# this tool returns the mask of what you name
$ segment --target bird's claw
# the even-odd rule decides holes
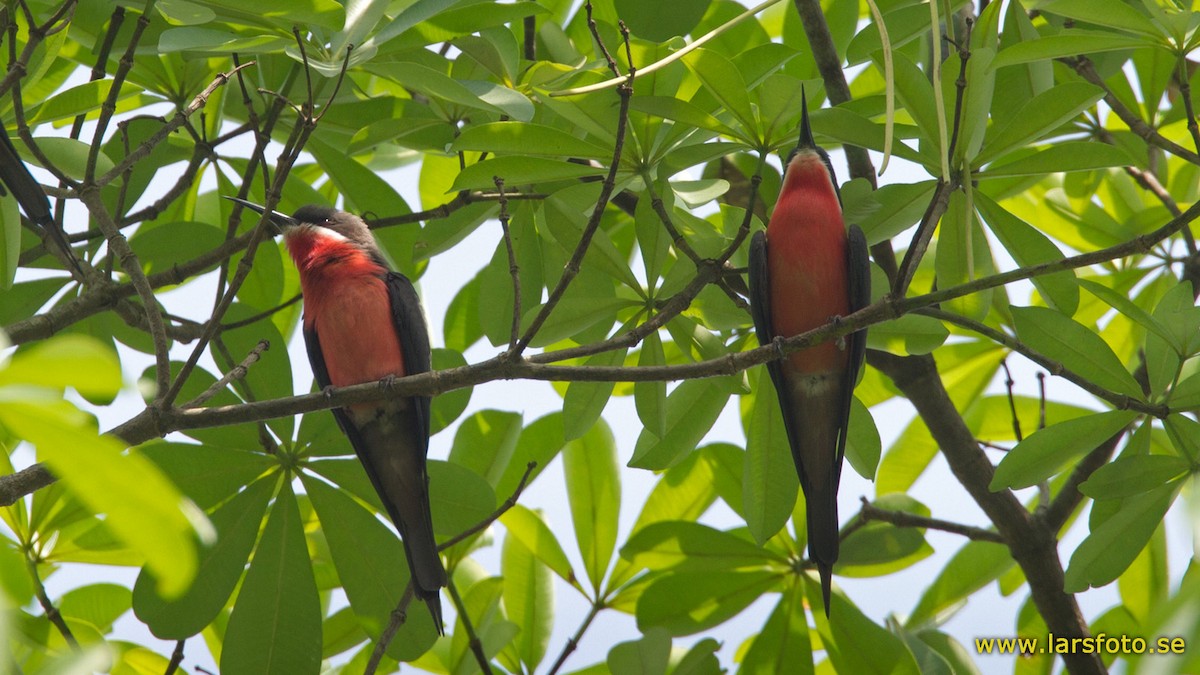
[[[778,335],[773,338],[772,344],[776,352],[777,358],[781,359],[785,357],[784,347],[785,337]]]
[[[835,343],[836,347],[840,350],[845,350],[847,345],[845,336],[840,336],[836,338]],[[829,318],[829,323],[833,325],[836,329],[842,322],[842,317],[839,315],[834,315]]]
[[[321,389],[321,392],[327,400],[333,398],[334,387],[331,385],[327,385]]]
[[[379,380],[379,387],[385,391],[391,391],[393,388],[397,379],[397,376],[393,374],[389,374]]]

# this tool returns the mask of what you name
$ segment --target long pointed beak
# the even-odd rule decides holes
[[[801,124],[798,143],[796,148],[797,152],[801,149],[815,149],[817,146],[813,137],[808,114],[806,96],[803,85],[802,86],[802,107]]]
[[[291,217],[276,211],[270,211],[269,214],[265,208],[252,202],[235,197],[225,196],[226,199],[242,205],[260,214],[267,214],[271,223],[275,229],[275,234],[282,233],[286,228],[298,225],[297,221]]]

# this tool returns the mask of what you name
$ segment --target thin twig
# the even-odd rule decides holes
[[[513,295],[513,306],[508,353],[515,353],[520,333],[520,324],[522,313],[520,273],[513,245],[509,223],[508,204],[504,191],[504,180],[496,175],[493,180],[500,196],[498,219],[502,229],[502,234],[506,249],[509,265]]]
[[[930,529],[942,531],[963,536],[974,541],[983,541],[1004,544],[1004,539],[995,531],[939,519],[921,516],[906,512],[879,508],[872,504],[864,497],[860,497],[861,503],[860,515],[863,520],[886,522],[899,527]]]
[[[180,638],[176,643],[173,653],[166,669],[163,675],[173,675],[179,667],[184,657],[184,648],[186,640]]]
[[[146,6],[138,17],[124,53],[121,58],[111,80],[108,94],[101,105],[88,155],[84,177],[85,184],[93,182],[99,156],[109,124],[116,111],[116,104],[126,78],[134,66],[134,57],[142,36],[149,24],[154,0],[147,0]]]
[[[556,675],[562,667],[567,659],[577,648],[584,634],[600,611],[606,607],[602,601],[598,600],[593,603],[578,629],[567,641],[547,675]]]
[[[518,503],[519,498],[525,489],[533,472],[538,465],[536,461],[530,461],[527,465],[526,469],[513,493],[490,515],[466,530],[438,545],[438,551],[444,551],[467,539],[488,527]]]
[[[466,607],[452,578],[447,584],[449,592],[458,612],[458,617],[462,624],[468,640],[468,644],[478,664],[485,675],[492,675],[490,661],[483,650],[482,643],[475,630]]]
[[[238,365],[231,369],[221,378],[199,395],[181,406],[183,408],[193,408],[201,405],[223,390],[232,382],[242,379],[247,373],[249,368],[260,359],[262,353],[270,348],[270,342],[264,339],[259,341],[256,345]]]
[[[1021,426],[1015,403],[1014,390],[1015,381],[1005,359],[1000,362],[1006,377],[1005,384],[1015,438],[1017,442],[1023,441],[1023,436]]]
[[[388,625],[384,629],[379,638],[364,670],[364,675],[374,675],[386,651],[387,647],[396,634],[406,621],[407,617],[407,608],[414,596],[413,586],[410,580],[396,608],[391,612]]]
[[[30,551],[26,550],[26,560],[27,568],[31,578],[36,596],[47,618],[56,628],[70,647],[77,652],[80,648],[79,644],[57,607],[53,604],[46,591],[37,568],[37,564]]]

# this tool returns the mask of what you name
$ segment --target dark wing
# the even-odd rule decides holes
[[[4,130],[0,126],[0,183],[11,192],[21,209],[29,219],[43,228],[46,234],[61,249],[65,252],[73,268],[82,276],[82,269],[74,256],[64,235],[54,220],[46,193],[33,177],[15,149]],[[4,190],[0,187],[0,195],[4,195]]]
[[[316,383],[319,389],[323,390],[331,385],[331,384],[317,332],[314,328],[304,327],[303,332],[307,352]],[[353,446],[357,449],[357,430],[351,423],[343,408],[332,408],[332,412],[340,428],[351,440]]]
[[[749,256],[749,304],[757,335],[761,345],[771,345],[775,337],[771,316],[771,304],[770,279],[767,258],[768,243],[764,231],[754,233],[751,242]],[[794,455],[799,439],[795,428],[794,415],[790,413],[795,409],[790,388],[786,383],[781,360],[776,359],[765,364],[777,393],[787,436]],[[798,472],[804,472],[800,462],[796,459]],[[806,480],[802,474],[801,479]]]
[[[852,224],[848,227],[846,255],[848,281],[849,309],[852,314],[870,304],[870,266],[868,254],[868,247],[864,233],[857,225]],[[843,418],[840,422],[840,430],[838,446],[837,471],[839,480],[841,463],[844,454],[854,387],[865,358],[866,340],[866,328],[847,336],[848,361],[842,391],[844,399],[841,409]]]
[[[385,279],[391,304],[393,322],[400,341],[407,376],[431,371],[431,351],[428,330],[420,300],[410,280],[402,274],[389,271]],[[418,418],[418,422],[427,446],[430,426],[430,408],[431,398],[426,396],[413,397]]]

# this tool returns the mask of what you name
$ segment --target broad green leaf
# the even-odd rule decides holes
[[[291,45],[290,40],[277,36],[261,34],[246,37],[227,30],[190,26],[164,29],[159,38],[158,49],[163,54],[182,52],[206,54],[227,54],[233,51],[246,52],[266,52],[278,50]]]
[[[667,397],[666,435],[659,439],[644,428],[638,439],[628,466],[655,470],[669,468],[695,449],[710,429],[724,408],[730,394],[730,386],[719,378],[700,379],[681,382]]]
[[[7,295],[12,287],[19,264],[21,249],[21,238],[22,230],[20,213],[16,199],[5,191],[5,195],[0,195],[0,289],[4,290]]]
[[[429,460],[427,466],[429,477],[431,508],[435,533],[442,535],[456,535],[479,524],[489,518],[497,506],[496,494],[489,483],[474,471],[453,462]]]
[[[766,368],[760,367],[755,382],[755,391],[746,432],[747,441],[743,473],[743,486],[745,517],[751,534],[761,546],[784,526],[796,503],[799,483],[790,442],[786,434],[776,390]]]
[[[507,536],[504,542],[501,555],[501,572],[504,579],[503,595],[507,617],[521,627],[515,645],[521,662],[532,673],[545,656],[554,624],[554,588],[549,568],[516,536]]]
[[[177,486],[202,509],[209,509],[227,500],[268,471],[278,466],[278,462],[269,456],[260,453],[184,443],[169,442],[159,440],[138,446],[136,453],[144,456],[152,462]]]
[[[814,673],[812,648],[805,608],[804,583],[798,578],[783,592],[778,603],[760,632],[747,649],[737,675],[773,675],[786,672],[798,675],[810,675]]]
[[[923,181],[909,184],[893,184],[882,186],[872,194],[881,206],[859,223],[870,244],[876,244],[890,239],[919,222],[928,205],[936,186],[935,181]]]
[[[563,466],[574,529],[585,569],[595,591],[599,590],[610,563],[616,540],[621,491],[615,443],[612,433],[607,424],[601,419],[586,435],[568,444],[563,452]]]
[[[992,272],[993,265],[990,256],[990,251],[974,210],[968,207],[967,200],[962,192],[956,191],[951,194],[947,208],[938,227],[938,239],[935,266],[938,289],[947,289],[971,282]],[[947,310],[978,320],[983,320],[991,305],[992,289],[986,289],[947,301],[944,305]]]
[[[831,598],[830,621],[818,610],[814,614],[822,643],[836,672],[841,673],[886,673],[892,675],[916,675],[921,672],[911,654],[901,639],[873,622],[839,592],[834,592]],[[815,580],[805,584],[810,606],[815,608],[822,606],[821,591]]]
[[[786,561],[775,556],[762,547],[731,533],[720,531],[699,523],[684,521],[662,521],[645,526],[632,535],[621,550],[622,557],[630,561],[634,567],[655,570],[669,569],[693,571],[715,571],[762,567],[772,562],[785,565]]]
[[[98,79],[75,86],[58,93],[37,107],[28,123],[32,129],[41,124],[49,123],[98,111],[108,98],[113,84],[111,80]],[[143,89],[127,82],[122,84],[116,100],[120,101],[141,93]]]
[[[666,675],[671,653],[671,640],[668,632],[660,628],[652,628],[646,631],[640,640],[618,643],[608,652],[607,663],[610,672],[633,675]]]
[[[941,346],[949,336],[949,332],[941,321],[925,316],[913,314],[907,314],[899,318],[873,325],[867,332],[868,347],[882,350],[901,355],[920,355],[929,353]]]
[[[1060,127],[1100,100],[1104,92],[1100,88],[1085,82],[1070,82],[1056,86],[1051,90],[1035,96],[1013,114],[1007,123],[998,123],[988,135],[980,152],[973,160],[974,164],[984,164],[1016,148],[1038,139]]]
[[[1174,449],[1193,463],[1200,457],[1200,423],[1189,416],[1179,413],[1172,413],[1165,421],[1165,426]]]
[[[599,160],[610,160],[613,155],[612,150],[580,138],[560,129],[540,124],[509,121],[466,126],[449,149],[455,151],[485,151],[497,154],[537,155],[593,158]]]
[[[1032,154],[1019,151],[1000,157],[985,169],[974,174],[979,179],[1021,176],[1038,176],[1053,173],[1077,171],[1087,171],[1112,167],[1122,167],[1133,163],[1131,156],[1122,147],[1101,143],[1078,141],[1068,141],[1037,150]]]
[[[612,395],[616,382],[607,382],[574,381],[568,384],[563,401],[564,428],[565,440],[570,441],[582,436],[596,423]],[[600,353],[588,358],[585,362],[585,366],[608,367],[624,365],[626,349],[617,349]]]
[[[463,420],[458,429],[449,456],[449,461],[469,469],[486,479],[494,486],[501,475],[510,465],[522,433],[522,416],[518,413],[495,410],[482,410]]]
[[[196,635],[212,622],[226,605],[242,574],[259,532],[268,502],[278,483],[277,477],[267,477],[253,483],[213,511],[210,518],[217,535],[215,543],[201,549],[196,579],[182,596],[166,601],[155,591],[157,580],[148,569],[143,569],[133,588],[133,608],[138,618],[159,638],[181,640]]]
[[[1096,500],[1109,499],[1122,499],[1155,489],[1178,478],[1189,470],[1190,464],[1185,458],[1169,455],[1130,455],[1121,457],[1099,468],[1079,487],[1080,492]]]
[[[1163,36],[1161,31],[1143,14],[1130,5],[1118,0],[1053,0],[1040,6],[1040,10],[1085,22],[1145,36],[1155,40],[1161,40]]]
[[[145,557],[146,564],[159,580],[159,591],[168,598],[179,597],[193,580],[197,567],[195,534],[198,530],[203,540],[211,537],[211,527],[201,511],[187,499],[144,457],[126,454],[124,445],[111,437],[98,435],[79,411],[65,401],[45,399],[36,389],[9,386],[0,389],[0,422],[12,434],[31,443],[37,448],[38,456],[90,511],[105,515],[105,522],[122,541]]]
[[[111,348],[92,338],[81,335],[61,335],[34,345],[27,350],[16,353],[7,364],[0,368],[0,387],[11,385],[30,385],[55,389],[71,387],[85,396],[109,399],[116,396],[122,385],[122,375],[117,355]]]
[[[720,102],[723,108],[731,113],[739,122],[743,133],[741,137],[745,140],[758,138],[758,131],[756,121],[751,109],[747,84],[735,65],[720,53],[711,49],[694,49],[683,60],[711,94]]]
[[[1144,547],[1162,520],[1183,485],[1183,480],[1163,485],[1151,491],[1129,498],[1123,502],[1117,512],[1092,531],[1073,553],[1065,575],[1064,590],[1069,593],[1081,592],[1090,587],[1100,587],[1112,582],[1130,565]]]
[[[125,586],[113,583],[94,583],[77,587],[63,594],[58,603],[59,612],[69,620],[77,620],[87,622],[99,630],[106,632],[111,631],[113,623],[131,608],[131,590]]]
[[[634,400],[639,419],[648,432],[660,438],[666,434],[666,381],[646,381],[634,383]],[[638,367],[667,365],[661,339],[657,331],[647,336],[642,342],[638,355]]]
[[[1009,212],[981,192],[976,192],[973,198],[980,215],[993,233],[1018,264],[1024,267],[1063,259],[1063,254],[1045,235],[1024,221]],[[1059,272],[1033,277],[1031,280],[1048,304],[1067,316],[1075,315],[1079,302],[1079,292],[1073,271],[1065,270]]]
[[[533,555],[561,578],[577,588],[580,586],[570,562],[552,530],[538,513],[518,504],[503,514],[500,520],[507,530],[508,535],[520,541]]]
[[[711,3],[711,0],[687,0],[669,3],[648,3],[637,0],[614,0],[615,9],[634,35],[653,42],[664,42],[675,36],[686,36],[694,29]]]
[[[220,657],[220,671],[289,675],[317,674],[320,670],[321,632],[321,608],[298,506],[290,484],[285,481],[272,509],[228,621]]]
[[[884,124],[873,121],[849,108],[839,106],[832,108],[826,108],[810,111],[814,130],[843,144],[854,145],[880,152],[884,150],[886,144]],[[923,163],[923,156],[904,143],[894,140],[891,147],[893,155],[919,164]],[[928,21],[927,14],[924,20]]]
[[[644,632],[655,626],[661,626],[674,636],[690,635],[721,624],[739,613],[780,582],[780,572],[754,570],[707,572],[693,571],[671,573],[656,579],[645,589],[637,605],[638,628]]]
[[[957,610],[971,595],[996,579],[1016,564],[1005,545],[983,541],[972,541],[967,543],[954,554],[939,573],[936,579],[925,589],[905,625],[913,630],[925,624],[939,622]]]
[[[466,409],[469,404],[473,391],[473,387],[464,387],[440,394],[432,399],[430,415],[430,435],[436,434],[451,425]],[[432,366],[434,370],[443,370],[460,367],[464,367],[468,364],[461,352],[450,349],[434,348],[432,352]]]
[[[1029,347],[1098,385],[1137,399],[1143,398],[1141,388],[1105,341],[1098,335],[1082,325],[1054,310],[1037,307],[1012,307],[1011,311],[1018,338]]]
[[[739,137],[739,133],[694,104],[671,97],[659,96],[634,96],[629,103],[631,110],[674,121],[681,124],[710,131],[733,138]]]
[[[1127,296],[1099,283],[1089,279],[1079,279],[1078,284],[1104,302],[1120,312],[1151,332],[1166,340],[1174,340],[1166,328],[1148,312],[1140,307]],[[1183,345],[1176,342],[1172,345],[1181,350]]]
[[[989,488],[995,491],[1006,488],[1017,489],[1032,486],[1054,475],[1068,462],[1092,450],[1127,426],[1138,414],[1132,411],[1115,410],[1053,424],[1027,437],[1006,454],[997,467]]]
[[[851,397],[851,408],[845,453],[845,458],[859,475],[868,480],[874,480],[879,463],[882,449],[880,435],[870,412],[857,397]]]
[[[540,157],[514,156],[507,156],[487,159],[467,167],[455,179],[451,191],[457,191],[474,189],[481,190],[495,190],[494,178],[498,176],[504,180],[506,187],[515,188],[528,184],[570,180],[584,177],[604,175],[604,168],[595,167]]]
[[[996,69],[1018,64],[1046,62],[1053,59],[1076,56],[1084,54],[1125,50],[1145,46],[1146,41],[1140,38],[1106,32],[1073,30],[1059,34],[1021,41],[1001,51],[993,62]]]

